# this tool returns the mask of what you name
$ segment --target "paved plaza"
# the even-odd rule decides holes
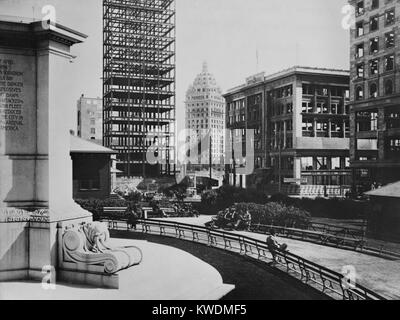
[[[289,250],[293,253],[311,261],[335,271],[341,273],[344,266],[354,266],[357,273],[357,279],[360,284],[377,292],[391,299],[400,299],[400,274],[398,271],[400,267],[400,260],[390,260],[361,253],[348,250],[341,249],[290,239],[278,237],[279,241],[288,244]],[[211,220],[211,216],[201,216],[198,218],[170,218],[165,220],[189,224],[204,226],[205,223]],[[258,240],[265,241],[267,236],[248,232],[235,232]]]
[[[143,252],[144,259],[140,265],[131,268],[120,272],[120,290],[94,288],[87,286],[80,286],[61,284],[57,284],[56,290],[44,290],[41,283],[19,281],[15,282],[0,282],[0,300],[111,300],[218,300],[235,288],[230,284],[224,284],[221,275],[215,268],[187,252],[168,246],[140,241],[121,239],[113,239],[112,244],[116,246],[125,246],[134,245],[139,247]]]

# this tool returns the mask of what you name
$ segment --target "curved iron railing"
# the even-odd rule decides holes
[[[140,219],[136,222],[142,226],[142,232],[148,234],[154,234],[162,236],[171,237],[206,245],[217,248],[244,255],[261,262],[269,263],[272,261],[270,251],[265,243],[246,236],[219,230],[215,230],[200,226],[165,221],[146,219],[147,220]],[[345,276],[339,273],[305,259],[290,252],[284,252],[276,251],[276,262],[273,266],[308,285],[335,299],[352,300],[387,300],[383,296],[357,283],[349,283],[349,279]],[[123,227],[119,228],[121,224],[108,220],[111,229],[129,229],[129,225],[125,222],[121,222]]]
[[[360,230],[348,228],[335,227],[330,225],[320,224],[314,225],[309,229],[302,229],[286,227],[272,225],[252,224],[250,230],[253,232],[264,234],[268,234],[273,229],[282,237],[311,242],[327,246],[332,246],[364,253],[385,258],[394,259],[400,258],[400,252],[385,250],[383,245],[379,248],[373,247],[369,244],[368,239],[364,237],[363,232]]]

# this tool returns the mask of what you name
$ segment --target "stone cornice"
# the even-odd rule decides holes
[[[29,23],[13,22],[0,20],[0,46],[8,47],[31,48],[40,48],[40,42],[45,41],[52,41],[63,44],[69,47],[82,42],[88,37],[81,33],[56,23],[49,21],[40,21]]]

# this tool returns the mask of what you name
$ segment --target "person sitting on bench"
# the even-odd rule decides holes
[[[276,236],[275,230],[273,228],[270,232],[270,234],[267,238],[266,242],[269,250],[273,258],[273,262],[276,262],[276,252],[279,251],[286,251],[287,249],[287,245],[285,244],[281,244],[277,241]]]

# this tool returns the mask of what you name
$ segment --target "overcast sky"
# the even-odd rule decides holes
[[[201,70],[203,61],[208,62],[210,72],[214,74],[223,91],[243,83],[246,77],[260,71],[275,72],[295,65],[349,69],[349,33],[341,27],[343,17],[342,7],[347,4],[347,0],[199,0],[177,0],[177,100],[178,127],[184,126],[183,102],[187,88]],[[73,80],[65,98],[71,101],[71,108],[76,109],[76,101],[82,93],[90,97],[102,96],[101,78],[102,74],[102,0],[0,0],[0,15],[14,15],[40,19],[42,6],[50,4],[56,8],[57,22],[82,32],[89,36],[86,42],[73,48],[73,53],[79,57],[70,66],[69,74]],[[75,114],[71,113],[71,128],[75,129]],[[257,66],[256,52],[260,58]]]

